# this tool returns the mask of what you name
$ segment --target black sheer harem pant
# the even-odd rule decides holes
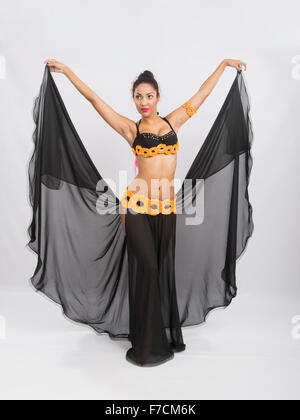
[[[125,217],[125,227],[127,240],[129,281],[129,303],[130,331],[129,336],[132,346],[127,352],[126,358],[136,364],[148,366],[159,364],[173,357],[175,351],[185,350],[179,318],[175,280],[175,259],[176,221],[176,213],[151,215],[144,213],[138,213],[128,207]]]

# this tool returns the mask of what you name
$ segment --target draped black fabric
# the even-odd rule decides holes
[[[91,327],[99,333],[108,333],[110,337],[131,340],[133,347],[128,353],[137,359],[140,355],[143,364],[154,363],[172,354],[168,347],[170,343],[179,350],[184,348],[180,327],[202,323],[211,309],[222,306],[228,306],[237,293],[236,276],[236,262],[245,249],[248,240],[253,232],[252,207],[249,201],[248,186],[252,165],[251,148],[253,136],[249,114],[249,99],[242,73],[238,72],[213,125],[176,194],[177,201],[176,214],[166,215],[126,214],[127,236],[123,230],[120,217],[120,201],[96,169],[73,125],[50,71],[46,65],[39,93],[34,102],[33,116],[35,124],[33,136],[34,150],[29,165],[29,194],[33,218],[28,230],[30,238],[28,245],[39,257],[31,281],[34,287],[62,306],[63,312],[68,318]],[[149,306],[149,317],[143,316],[141,301]],[[152,353],[145,354],[145,346],[151,336]],[[157,251],[160,265],[150,264]],[[158,278],[159,282],[152,288],[151,278]],[[163,355],[154,349],[164,349]],[[154,293],[149,301],[150,291]]]

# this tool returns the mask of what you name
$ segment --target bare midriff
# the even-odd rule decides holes
[[[177,161],[177,153],[168,155],[162,154],[150,157],[137,156],[139,171],[138,175],[133,179],[127,187],[127,189],[136,193],[144,195],[149,198],[153,198],[161,200],[174,200],[174,178]]]

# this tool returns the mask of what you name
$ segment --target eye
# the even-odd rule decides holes
[[[153,97],[153,95],[151,94],[149,95],[147,96],[149,97]],[[136,95],[136,98],[139,98],[140,96],[141,95]]]

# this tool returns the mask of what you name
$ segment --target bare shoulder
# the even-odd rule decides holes
[[[192,115],[198,110],[201,105],[206,99],[208,96],[207,90],[199,89],[194,95],[183,104],[179,106],[169,113],[166,117],[170,122],[176,132],[177,132],[182,125],[189,121]]]
[[[123,128],[121,134],[129,144],[131,147],[133,143],[136,136],[137,129],[136,126],[136,122],[127,117],[123,117]]]
[[[180,125],[178,123],[178,119],[176,119],[176,114],[173,110],[173,112],[171,112],[167,115],[165,115],[165,117],[170,123],[177,135]]]

